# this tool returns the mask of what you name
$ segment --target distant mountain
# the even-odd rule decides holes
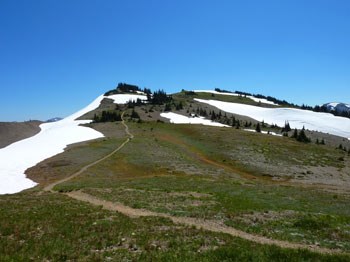
[[[56,122],[61,120],[64,118],[56,117],[54,118],[49,119],[45,122]]]
[[[342,113],[345,112],[349,113],[350,111],[350,104],[340,103],[334,102],[330,102],[332,103],[327,103],[322,106],[325,107],[330,111],[334,111],[338,113]]]

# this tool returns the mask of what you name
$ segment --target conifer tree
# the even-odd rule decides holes
[[[285,125],[283,129],[282,127],[282,132],[287,132],[291,131],[291,129],[288,121],[285,121]]]
[[[256,132],[260,133],[261,132],[260,123],[257,123],[256,127],[255,131],[256,129]]]
[[[240,121],[238,121],[240,120],[236,121],[236,129],[239,129],[240,127]]]
[[[140,117],[138,113],[133,109],[132,113],[131,114],[131,118],[136,118],[140,119]]]
[[[301,131],[299,133],[297,137],[297,141],[306,143],[311,142],[310,138],[307,137],[305,133],[305,128],[303,127]]]

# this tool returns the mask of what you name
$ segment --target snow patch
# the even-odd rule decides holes
[[[130,100],[133,101],[137,101],[135,100],[139,99],[143,101],[147,100],[147,96],[143,95],[127,94],[114,94],[116,95],[111,95],[106,97],[106,98],[113,99],[115,104],[125,104],[129,102]]]
[[[90,105],[58,122],[46,123],[40,125],[41,131],[36,135],[31,137],[14,143],[4,148],[0,149],[0,194],[6,194],[15,193],[33,187],[37,184],[29,179],[24,174],[25,170],[37,164],[45,159],[49,158],[64,151],[65,147],[70,144],[103,137],[101,133],[91,128],[80,126],[79,125],[91,122],[91,120],[74,120],[77,118],[98,107],[104,96],[98,96]]]
[[[229,126],[220,123],[214,122],[203,117],[189,117],[174,113],[170,112],[166,112],[168,113],[161,113],[160,115],[165,118],[170,119],[170,122],[176,124],[199,124],[211,126],[223,127],[227,127]]]
[[[224,111],[231,113],[247,116],[259,121],[263,121],[269,124],[276,124],[284,127],[285,121],[289,121],[290,127],[300,129],[304,127],[309,130],[317,131],[347,138],[350,138],[350,119],[341,117],[337,117],[329,113],[321,113],[305,110],[290,108],[266,108],[236,103],[225,102],[214,100],[193,99],[196,101],[214,106]]]
[[[0,149],[0,194],[9,194],[18,192],[33,187],[37,184],[26,177],[24,172],[29,168],[48,158],[63,152],[67,145],[103,137],[103,134],[91,128],[79,126],[81,124],[86,124],[91,122],[91,120],[75,120],[79,117],[97,108],[104,98],[114,99],[114,103],[124,104],[132,100],[136,101],[138,99],[145,100],[148,98],[144,95],[118,94],[106,97],[102,95],[95,99],[91,104],[75,113],[57,122],[40,124],[41,131],[34,136],[14,143],[4,148]]]
[[[273,105],[277,106],[279,105],[271,101],[266,100],[268,99],[253,97],[255,96],[244,96],[258,103],[260,102],[261,103]],[[210,90],[195,90],[192,92],[202,92],[216,94],[223,95],[236,96],[240,96],[240,94],[232,93],[221,92]]]
[[[274,133],[276,132],[266,131],[261,131],[262,134],[266,134],[276,136],[282,137],[282,135],[280,134]],[[252,129],[243,129],[244,131],[253,132],[257,132],[256,130]]]

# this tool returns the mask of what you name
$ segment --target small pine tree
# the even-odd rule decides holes
[[[257,123],[256,127],[255,131],[256,129],[256,132],[260,133],[261,132],[260,123]]]
[[[297,137],[297,141],[306,143],[311,142],[310,138],[307,137],[305,133],[305,128],[303,127],[301,131],[299,133]]]
[[[321,141],[321,145],[325,145],[325,142],[323,138]]]
[[[140,119],[140,117],[138,113],[133,109],[132,113],[131,114],[131,118],[136,118]]]
[[[291,131],[291,129],[288,121],[285,121],[285,125],[283,129],[282,127],[282,132],[287,132]]]
[[[232,116],[232,124],[231,124],[233,128],[236,124],[236,120],[234,116]]]
[[[319,144],[319,139],[317,138],[315,143],[318,144]]]
[[[170,103],[166,103],[164,111],[171,111],[171,104]]]
[[[290,137],[297,139],[298,136],[298,132],[296,128],[295,128],[292,136]]]
[[[236,121],[236,129],[239,129],[240,127],[240,121]]]

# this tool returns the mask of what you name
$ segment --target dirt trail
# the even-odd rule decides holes
[[[128,127],[125,123],[123,118],[124,114],[124,112],[123,111],[121,118],[122,116],[122,125],[124,125],[126,134],[128,135],[127,139],[117,148],[113,151],[107,155],[100,159],[95,161],[95,162],[89,164],[80,169],[79,171],[71,175],[48,185],[43,188],[44,191],[53,191],[53,187],[57,185],[68,181],[78,176],[84,172],[91,167],[107,159],[123,148],[134,136],[129,132],[129,128]]]
[[[92,204],[97,206],[101,206],[106,210],[119,212],[127,216],[131,217],[154,216],[167,218],[177,224],[183,224],[189,226],[193,226],[197,228],[220,233],[224,233],[247,240],[261,244],[274,245],[284,248],[299,249],[305,249],[316,252],[326,254],[345,253],[340,250],[336,250],[324,248],[314,245],[307,245],[278,240],[271,239],[261,236],[251,234],[225,225],[216,221],[199,219],[198,218],[182,217],[175,217],[167,214],[154,212],[142,209],[136,209],[129,207],[117,202],[112,202],[100,199],[80,191],[75,191],[64,194],[74,199]]]
[[[314,245],[307,245],[278,240],[271,239],[261,236],[251,234],[225,225],[216,221],[199,219],[198,218],[182,217],[175,217],[167,214],[154,212],[142,209],[135,209],[116,202],[112,202],[100,199],[80,191],[72,191],[74,192],[65,193],[65,195],[71,198],[97,206],[101,206],[107,210],[119,212],[130,217],[154,216],[167,218],[177,224],[183,224],[189,226],[193,226],[197,228],[220,233],[224,233],[250,241],[261,244],[274,245],[284,248],[299,249],[306,249],[315,252],[326,254],[346,253],[340,250],[324,248]],[[128,137],[119,147],[109,154],[102,158],[82,168],[77,172],[68,177],[57,181],[43,188],[44,191],[48,191],[56,193],[53,189],[53,187],[61,183],[68,181],[73,178],[78,176],[84,172],[89,168],[105,160],[123,148],[134,137],[123,119],[124,113],[123,111],[122,118],[122,123],[125,128],[125,131]]]

